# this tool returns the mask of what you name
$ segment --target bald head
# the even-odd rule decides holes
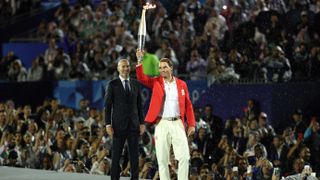
[[[130,64],[129,60],[125,59],[120,59],[118,62],[117,66],[118,64],[118,68],[119,66],[122,62],[127,62],[130,66]]]
[[[130,71],[130,64],[128,60],[126,59],[122,59],[118,61],[118,64],[117,69],[119,73],[119,74],[122,78],[127,79],[129,77]]]

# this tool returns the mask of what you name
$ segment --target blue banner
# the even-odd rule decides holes
[[[86,99],[90,101],[90,106],[98,109],[102,109],[104,105],[104,98],[105,90],[107,83],[107,81],[58,81],[53,93],[55,98],[59,99],[62,105],[78,109],[79,107],[79,103],[81,99]]]

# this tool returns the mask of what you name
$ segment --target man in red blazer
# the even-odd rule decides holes
[[[191,102],[187,86],[185,82],[173,76],[173,66],[171,61],[167,58],[161,58],[159,65],[160,76],[156,77],[149,77],[144,74],[141,63],[138,61],[136,68],[137,79],[144,85],[152,89],[152,95],[148,112],[146,116],[145,121],[149,123],[156,123],[154,138],[155,137],[156,154],[159,168],[160,180],[170,180],[169,167],[168,167],[170,160],[170,148],[172,143],[175,158],[179,161],[178,168],[178,180],[188,180],[189,163],[190,155],[187,137],[195,133],[195,121],[192,103]],[[143,51],[137,51],[136,55],[139,60],[143,56]],[[186,121],[188,126],[187,135],[185,129]]]

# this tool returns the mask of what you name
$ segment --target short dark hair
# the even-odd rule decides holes
[[[8,159],[17,159],[18,157],[18,155],[16,151],[14,150],[12,150],[9,152]]]
[[[284,138],[280,135],[276,135],[272,138],[278,138],[280,141],[284,142]]]
[[[167,58],[161,58],[159,62],[161,63],[162,62],[166,62],[169,66],[173,68],[173,64],[171,60]]]

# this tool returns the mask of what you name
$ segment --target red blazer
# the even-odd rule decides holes
[[[145,121],[149,123],[155,123],[158,117],[163,105],[165,92],[164,91],[164,79],[160,76],[152,78],[144,74],[142,67],[142,65],[137,65],[136,68],[136,72],[137,78],[141,83],[147,87],[152,89],[152,95],[149,107],[147,114],[145,118]],[[193,108],[189,95],[188,89],[186,83],[182,80],[176,78],[175,77],[177,86],[178,94],[179,105],[180,111],[180,115],[183,121],[185,122],[185,115],[187,118],[187,122],[189,127],[195,127],[196,124],[194,115]]]

